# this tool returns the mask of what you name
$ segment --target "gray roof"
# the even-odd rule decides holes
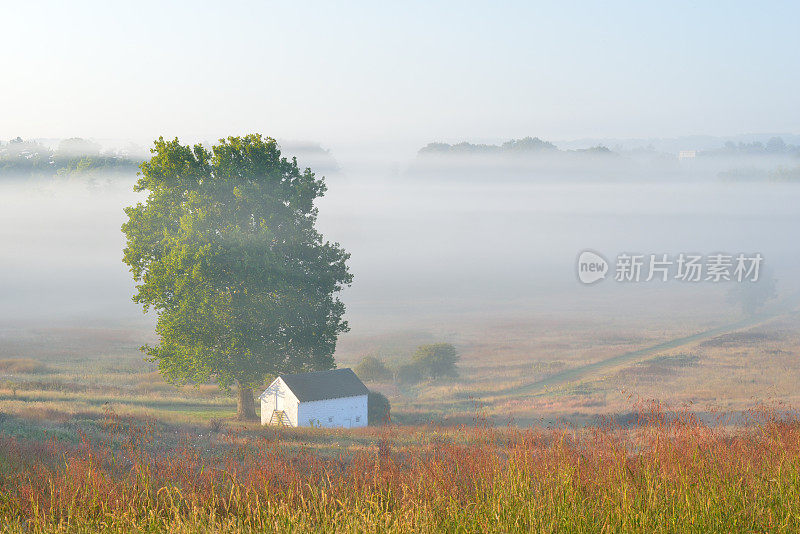
[[[367,395],[369,390],[361,381],[350,368],[335,369],[333,370],[283,375],[279,376],[301,403],[305,402],[356,396]]]

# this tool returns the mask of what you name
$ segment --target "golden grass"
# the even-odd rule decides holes
[[[794,316],[661,353],[533,394],[518,394],[515,389],[564,370],[693,332],[700,326],[684,323],[568,321],[538,318],[463,327],[455,340],[463,356],[458,380],[427,382],[412,388],[389,383],[376,385],[391,397],[394,418],[403,423],[435,421],[449,426],[406,426],[364,430],[272,429],[232,422],[236,401],[213,385],[176,387],[166,383],[138,353],[83,355],[51,364],[47,376],[12,376],[0,383],[0,531],[129,531],[218,532],[266,531],[429,532],[606,531],[671,532],[800,531],[798,472],[800,464],[800,422],[776,410],[747,411],[754,398],[775,399],[799,406],[800,334]],[[388,337],[385,348],[374,338],[350,345],[401,358],[420,341],[439,340],[435,334]],[[684,408],[631,413],[631,398],[660,398]],[[634,422],[633,426],[546,427],[551,421],[594,422],[600,420]],[[542,425],[529,429],[503,428],[505,422]]]
[[[105,431],[94,438],[84,433],[76,446],[54,439],[31,441],[0,436],[0,523],[6,532],[508,532],[794,532],[800,529],[800,420],[786,412],[763,408],[749,411],[747,425],[737,431],[702,424],[687,411],[670,417],[655,404],[640,410],[635,424],[628,429],[611,425],[585,428],[526,429],[492,428],[480,420],[476,426],[446,429],[403,427],[328,432],[318,429],[213,432],[206,442],[186,433],[174,444],[151,425],[106,412]],[[350,441],[350,447],[313,454],[304,443]]]
[[[31,358],[14,358],[10,359],[0,359],[0,373],[4,373],[16,375],[19,374],[43,374],[52,372],[52,370],[49,366],[42,362]]]

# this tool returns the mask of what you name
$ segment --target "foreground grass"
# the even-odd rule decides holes
[[[800,530],[800,422],[794,417],[763,409],[752,411],[746,428],[733,431],[701,424],[688,414],[669,419],[656,407],[650,407],[632,428],[606,427],[586,429],[496,429],[481,425],[448,430],[395,427],[347,432],[361,446],[321,455],[297,443],[327,440],[325,431],[229,430],[202,444],[186,433],[173,444],[148,423],[108,413],[103,432],[71,446],[52,438],[40,441],[0,437],[0,523],[4,532],[116,532],[120,531],[171,532],[542,532],[751,532]],[[347,437],[340,431],[329,438]]]

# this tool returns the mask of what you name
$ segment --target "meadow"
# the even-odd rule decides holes
[[[441,339],[454,342],[461,352],[460,377],[407,386],[368,382],[369,388],[383,391],[392,402],[392,425],[351,430],[288,429],[234,421],[235,397],[213,384],[177,387],[166,383],[136,348],[150,333],[148,324],[123,327],[7,329],[0,355],[0,522],[3,532],[108,532],[131,531],[212,532],[564,532],[793,532],[800,529],[800,416],[796,413],[799,333],[794,308],[744,320],[734,311],[719,317],[698,306],[694,316],[657,320],[642,310],[609,322],[570,313],[533,314],[410,322],[397,331],[355,331],[343,338],[336,356],[340,366],[354,365],[364,354],[402,360],[419,344]]]
[[[341,338],[336,355],[338,367],[355,367],[364,356],[377,356],[390,364],[409,360],[417,345],[441,341],[452,342],[460,352],[459,376],[406,385],[391,381],[366,383],[371,389],[383,392],[391,401],[393,422],[404,425],[435,424],[450,426],[473,423],[477,408],[496,426],[544,426],[563,422],[579,425],[593,424],[608,416],[622,422],[631,419],[634,402],[656,398],[671,408],[689,407],[707,423],[723,412],[732,418],[752,407],[754,401],[777,402],[800,407],[800,393],[795,386],[800,375],[798,313],[794,307],[745,319],[732,308],[720,316],[710,312],[720,305],[719,299],[707,298],[707,309],[697,303],[692,314],[658,315],[663,308],[648,312],[645,307],[609,320],[562,311],[516,313],[512,315],[423,318],[416,322],[409,319],[393,329],[357,329]],[[236,410],[233,392],[220,390],[214,383],[179,387],[165,383],[154,364],[144,361],[138,345],[152,341],[152,325],[144,321],[126,325],[64,328],[20,327],[4,329],[0,354],[0,411],[23,420],[39,421],[41,427],[67,420],[100,418],[108,406],[121,416],[145,417],[166,423],[207,425],[211,420],[230,418]],[[15,435],[6,425],[1,431]]]
[[[495,428],[478,414],[474,425],[462,427],[387,427],[342,431],[307,429],[178,426],[121,416],[108,409],[91,434],[78,430],[79,442],[71,443],[49,434],[38,440],[0,436],[0,519],[4,532],[531,532],[795,532],[800,526],[800,419],[766,405],[747,412],[747,431],[703,424],[689,412],[668,415],[656,403],[639,406],[636,422],[623,428],[612,423],[589,427]]]

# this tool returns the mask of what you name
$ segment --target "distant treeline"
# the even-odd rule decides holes
[[[70,175],[82,175],[96,173],[136,173],[143,158],[133,156],[125,152],[102,152],[99,144],[79,138],[64,139],[59,143],[58,148],[54,150],[34,140],[24,140],[18,137],[6,143],[0,142],[0,177],[48,177]]]
[[[36,140],[25,140],[18,137],[7,142],[0,141],[0,178],[23,178],[102,174],[106,175],[121,174],[136,174],[139,170],[139,165],[148,157],[143,149],[133,146],[131,150],[111,151],[102,151],[100,144],[81,138],[62,139],[54,150]],[[315,172],[334,173],[341,169],[329,150],[323,148],[318,144],[307,142],[289,142],[281,148],[285,157],[297,156],[301,167],[311,167]]]
[[[608,155],[615,154],[610,149],[604,146],[596,146],[592,148],[562,151],[552,143],[536,137],[526,137],[522,139],[513,139],[499,145],[481,144],[474,144],[466,142],[452,144],[434,142],[427,145],[418,151],[420,155],[496,154],[501,155],[554,153],[582,153]]]
[[[590,148],[569,150],[561,150],[554,144],[536,137],[526,137],[522,139],[513,139],[498,145],[490,144],[475,144],[467,142],[452,144],[436,142],[430,143],[418,151],[419,155],[512,155],[516,154],[529,155],[540,155],[561,153],[568,154],[602,154],[641,153],[643,148],[625,151],[621,149],[612,150],[602,145],[594,146]],[[742,142],[736,143],[729,141],[718,149],[702,150],[696,151],[698,157],[730,156],[745,155],[751,156],[766,155],[779,155],[800,156],[800,146],[785,143],[781,137],[772,137],[766,144],[757,141],[746,143]],[[654,152],[651,146],[647,151]]]
[[[732,169],[718,173],[718,177],[725,181],[762,181],[787,182],[800,182],[800,166],[792,167],[781,166],[770,170],[751,167]]]
[[[787,155],[800,157],[800,146],[785,143],[781,137],[772,137],[766,144],[756,141],[748,143],[734,143],[730,141],[726,142],[722,148],[713,150],[706,150],[698,152],[698,156],[725,156],[748,155]]]
[[[475,144],[467,142],[452,144],[437,142],[431,143],[420,149],[416,160],[408,169],[408,176],[432,180],[452,179],[483,181],[488,180],[587,180],[604,181],[635,180],[639,181],[720,179],[726,181],[767,181],[800,182],[800,146],[787,143],[780,137],[774,136],[766,141],[733,142],[720,140],[718,148],[692,149],[692,139],[685,140],[682,148],[673,152],[657,150],[653,145],[626,147],[615,145],[611,149],[601,144],[587,148],[561,149],[553,143],[537,137],[514,139],[498,144]]]
[[[773,137],[765,144],[760,142],[740,143],[727,142],[721,149],[705,151],[698,153],[698,157],[731,156],[729,157],[746,156],[758,158],[760,156],[788,156],[800,159],[800,146],[785,143],[781,137]],[[775,168],[767,169],[754,166],[745,166],[719,172],[718,177],[725,181],[763,181],[786,182],[800,182],[800,165],[795,166],[780,165]]]

